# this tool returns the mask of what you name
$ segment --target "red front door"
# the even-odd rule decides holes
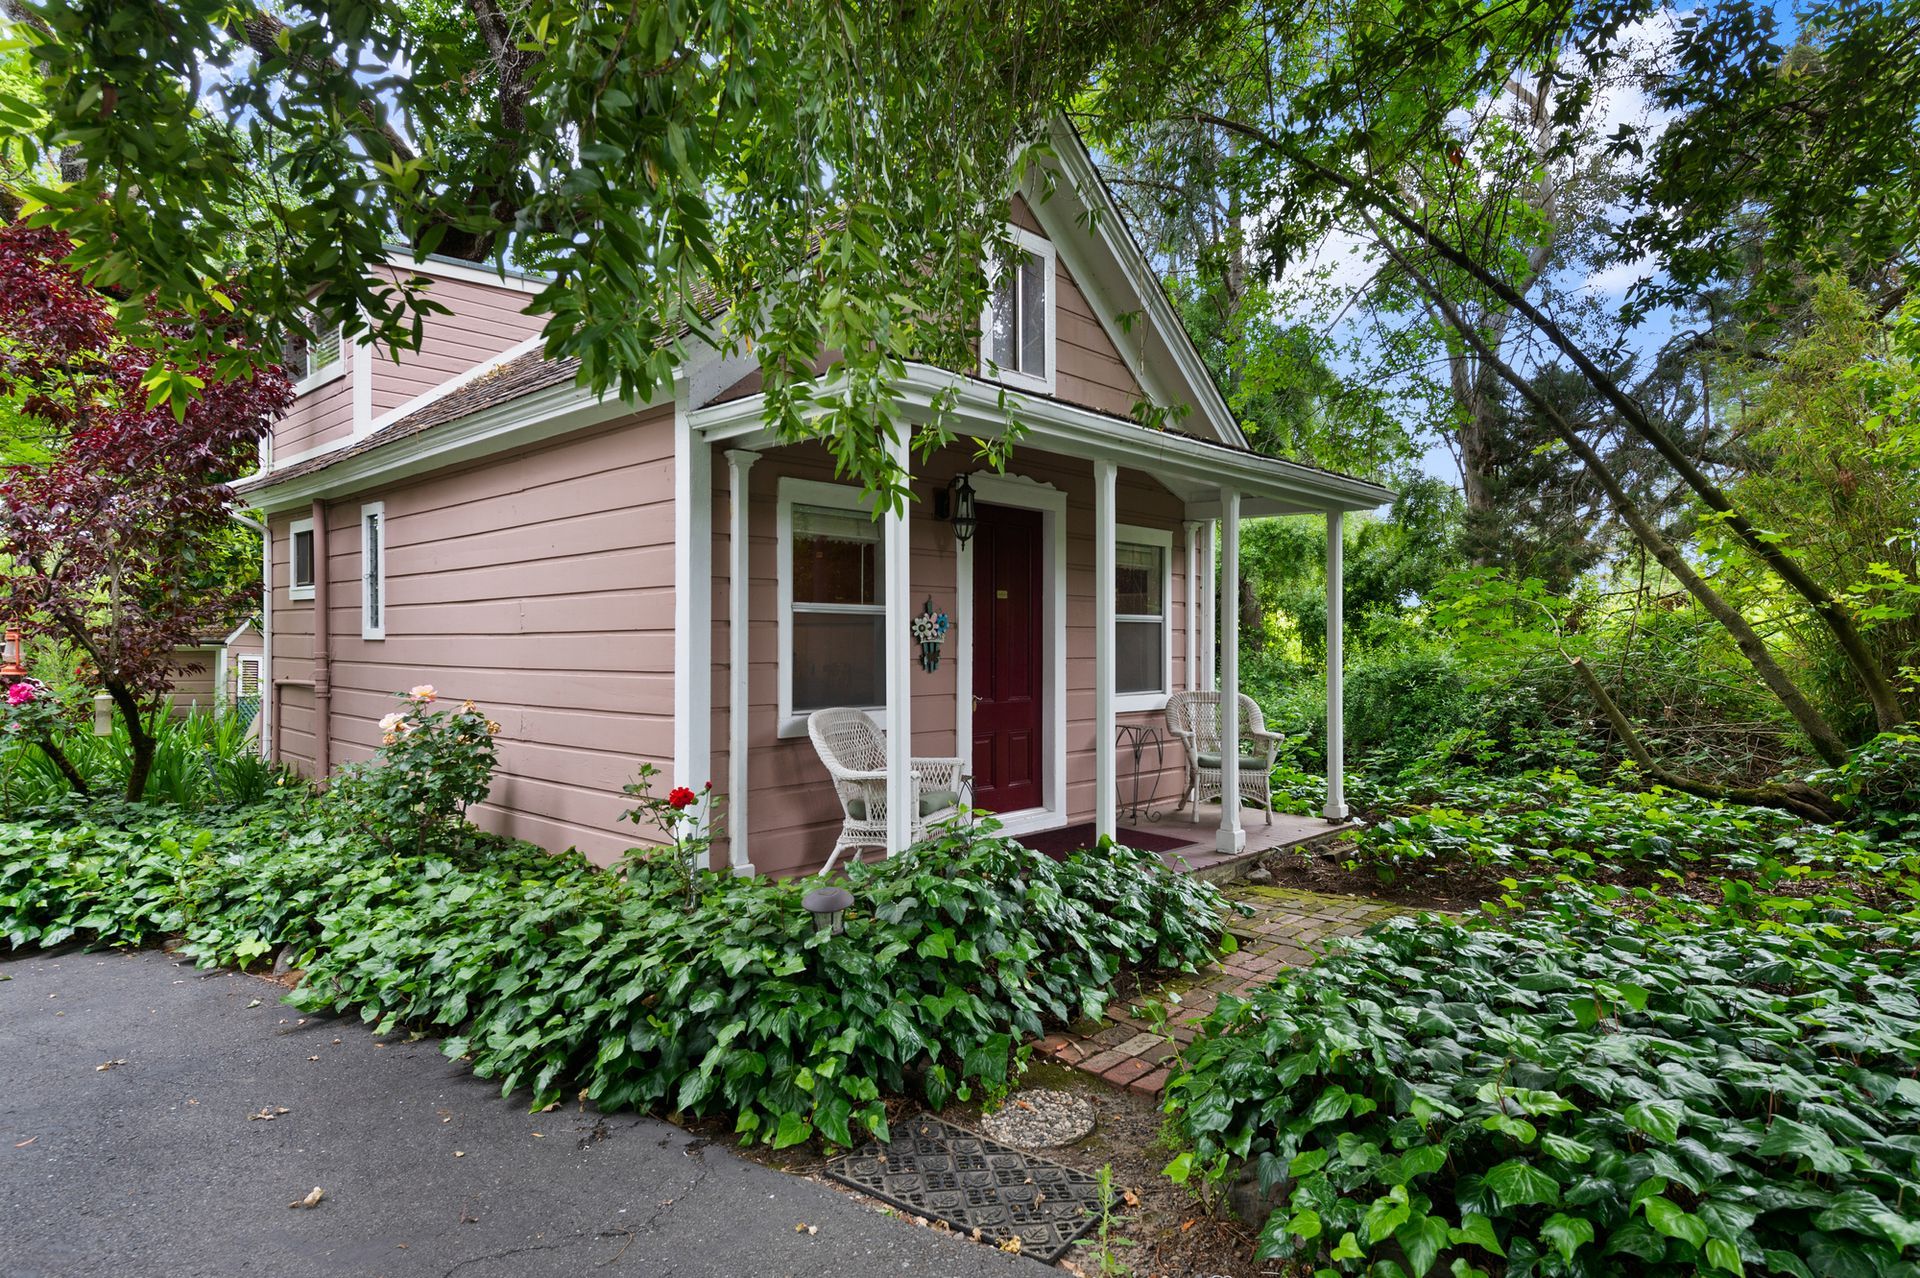
[[[1045,799],[1042,778],[1042,570],[1043,518],[1039,512],[981,504],[974,541],[973,806],[999,813],[1039,807]]]

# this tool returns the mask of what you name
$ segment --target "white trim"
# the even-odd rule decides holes
[[[823,507],[873,515],[873,503],[858,486],[783,476],[778,481],[776,497],[777,661],[777,736],[785,740],[807,737],[807,712],[795,711],[793,695],[793,542],[792,513],[795,505]],[[890,581],[892,547],[883,534],[880,582],[884,601],[884,588]],[[892,717],[887,705],[857,706],[881,722],[892,733]],[[864,608],[872,613],[884,612],[884,603]],[[855,612],[863,609],[849,607],[833,611]]]
[[[1242,518],[1301,513],[1322,514],[1328,509],[1372,510],[1393,500],[1394,492],[1380,485],[1134,422],[1053,399],[1023,397],[986,380],[909,362],[895,385],[896,403],[910,421],[929,420],[938,404],[953,411],[947,425],[957,433],[991,439],[1005,433],[1008,400],[1022,430],[1019,445],[1084,458],[1104,457],[1126,467],[1147,472],[1185,502],[1187,518],[1217,518],[1221,484],[1231,484],[1242,496]],[[710,440],[779,443],[765,429],[763,395],[757,394],[695,410],[694,423]],[[835,387],[829,374],[816,398],[825,402]]]
[[[263,608],[261,631],[262,645],[260,673],[261,687],[261,705],[257,716],[259,753],[270,762],[276,762],[274,748],[274,699],[271,680],[272,673],[274,581],[273,577],[274,555],[272,530],[270,522],[262,539],[262,586]]]
[[[485,376],[507,363],[541,347],[544,338],[536,334],[428,389],[372,420],[371,427],[376,430],[401,420]]]
[[[1217,520],[1209,520],[1205,522],[1204,542],[1204,574],[1202,580],[1201,627],[1203,642],[1200,664],[1202,690],[1213,691],[1218,689],[1217,654],[1218,644],[1219,528]]]
[[[759,455],[749,450],[731,449],[725,453],[729,474],[729,689],[728,806],[725,826],[731,871],[735,876],[750,877],[757,873],[750,859],[749,819],[751,736],[751,634],[750,599],[751,593],[750,470]]]
[[[675,707],[673,783],[702,793],[711,769],[712,699],[712,498],[711,447],[690,426],[686,408],[684,379],[675,379],[674,453],[675,584],[674,699]]]
[[[228,674],[228,654],[224,645],[216,650],[214,678],[214,708],[217,713],[228,708],[227,686]]]
[[[1185,685],[1188,690],[1197,690],[1199,686],[1199,629],[1198,625],[1199,567],[1199,543],[1201,523],[1189,520],[1183,523],[1183,538],[1186,555],[1184,590],[1186,641],[1184,660]]]
[[[374,371],[375,349],[363,334],[361,338],[350,345],[352,368],[352,430],[355,437],[363,436],[371,432],[375,424],[373,409]]]
[[[416,257],[403,248],[390,247],[386,254],[386,265],[426,276],[477,284],[529,294],[537,294],[543,291],[551,281],[551,277],[543,277],[520,272],[492,271],[432,255],[422,258]]]
[[[1327,706],[1326,737],[1327,792],[1323,815],[1330,821],[1343,821],[1349,816],[1344,791],[1343,611],[1344,604],[1342,511],[1335,509],[1327,512],[1326,621]]]
[[[1223,589],[1220,611],[1220,731],[1222,751],[1220,824],[1216,842],[1218,851],[1230,855],[1244,850],[1246,835],[1240,819],[1241,780],[1237,757],[1241,725],[1239,721],[1239,593],[1238,589],[1240,494],[1232,488],[1221,488],[1221,560],[1225,582],[1236,583],[1234,587]]]
[[[1066,823],[1067,723],[1067,577],[1066,546],[1067,494],[1051,485],[1019,474],[976,472],[967,475],[979,503],[1039,511],[1043,514],[1043,614],[1044,682],[1042,806],[998,815],[1004,832],[1015,835],[1056,828]],[[973,544],[970,540],[956,557],[956,589],[954,609],[954,659],[956,663],[956,703],[957,754],[967,761],[967,775],[972,776],[972,699],[973,691],[974,571]]]
[[[913,510],[909,499],[887,508],[883,516],[885,561],[882,567],[886,611],[884,629],[886,700],[889,709],[886,742],[887,764],[888,856],[904,855],[912,844],[913,827],[917,819],[916,780],[913,772],[912,675],[915,664],[910,631],[913,609],[911,535]],[[912,430],[900,428],[890,450],[903,484],[910,478]]]
[[[384,640],[388,608],[386,538],[387,527],[384,502],[376,501],[360,505],[361,563],[360,567],[361,637],[366,640]],[[376,520],[373,538],[368,537],[368,519]],[[369,551],[373,557],[372,571],[368,566]]]
[[[1141,362],[1151,375],[1160,369],[1154,355],[1164,355],[1185,384],[1191,401],[1222,442],[1245,448],[1247,440],[1166,294],[1157,274],[1137,245],[1077,133],[1063,115],[1055,115],[1051,123],[1054,158],[1080,208],[1049,217],[1041,213],[1048,201],[1034,211],[1055,238],[1073,237],[1090,247],[1097,246],[1120,271],[1129,290],[1138,301],[1158,350],[1148,350]],[[1083,290],[1097,285],[1097,273],[1075,269],[1076,278]]]
[[[991,360],[990,351],[993,318],[992,299],[997,271],[1004,264],[988,262],[989,285],[987,305],[983,308],[980,323],[980,376],[1013,388],[1033,390],[1050,395],[1055,392],[1057,369],[1056,317],[1058,304],[1058,276],[1055,247],[1052,241],[1018,226],[1008,226],[1008,232],[1016,246],[1043,269],[1044,351],[1045,375],[1037,376],[1023,370],[999,366]],[[1023,347],[1021,325],[1014,325],[1013,343],[1016,353]],[[1022,297],[1017,282],[1013,293],[1017,308]]]
[[[297,569],[296,540],[301,533],[307,534],[311,543],[310,568],[314,576],[318,576],[320,548],[314,534],[314,521],[309,517],[291,521],[288,526],[289,565],[288,580],[288,593],[290,601],[311,601],[314,597],[314,583],[312,578],[303,585],[298,582]]]
[[[1160,549],[1162,610],[1159,618],[1162,628],[1161,650],[1162,654],[1161,686],[1158,691],[1124,693],[1114,689],[1116,708],[1122,712],[1159,711],[1165,709],[1168,697],[1173,690],[1171,645],[1173,636],[1171,599],[1173,534],[1170,530],[1127,524],[1115,524],[1116,549],[1109,575],[1117,577],[1117,544],[1146,545]],[[1117,681],[1117,624],[1121,620],[1136,622],[1151,619],[1143,615],[1122,617],[1115,612],[1112,617],[1116,630],[1114,638],[1116,662],[1113,673]],[[1109,607],[1117,607],[1117,603],[1109,596]],[[1112,587],[1117,591],[1117,578]]]
[[[1116,692],[1115,646],[1116,642],[1117,526],[1114,518],[1118,468],[1112,461],[1096,460],[1093,465],[1094,480],[1095,782],[1094,799],[1096,838],[1112,838],[1117,834]]]

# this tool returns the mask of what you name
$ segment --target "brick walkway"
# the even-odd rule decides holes
[[[1158,1096],[1167,1081],[1174,1044],[1164,1035],[1153,1032],[1151,1019],[1139,1013],[1136,1005],[1177,992],[1181,1002],[1174,1007],[1165,1033],[1181,1045],[1193,1041],[1196,1023],[1212,1012],[1223,994],[1243,995],[1269,982],[1282,968],[1308,966],[1332,939],[1357,935],[1375,923],[1407,910],[1381,902],[1273,887],[1240,884],[1225,889],[1229,899],[1254,909],[1252,916],[1229,915],[1228,925],[1240,948],[1219,964],[1111,1006],[1107,1020],[1079,1025],[1036,1042],[1036,1056],[1073,1067],[1142,1094]]]

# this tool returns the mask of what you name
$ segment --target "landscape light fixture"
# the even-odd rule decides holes
[[[850,892],[840,887],[823,887],[811,890],[803,896],[802,905],[812,915],[816,932],[826,932],[836,936],[845,933],[845,913],[855,900]]]

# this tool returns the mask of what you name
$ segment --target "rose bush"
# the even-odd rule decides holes
[[[436,708],[439,693],[430,685],[419,685],[400,696],[402,707],[379,720],[383,742],[372,760],[340,768],[333,777],[324,808],[352,828],[363,829],[389,848],[406,847],[416,852],[463,847],[471,832],[465,820],[469,809],[487,798],[497,763],[496,737],[501,725],[487,718],[470,699],[454,709]]]

